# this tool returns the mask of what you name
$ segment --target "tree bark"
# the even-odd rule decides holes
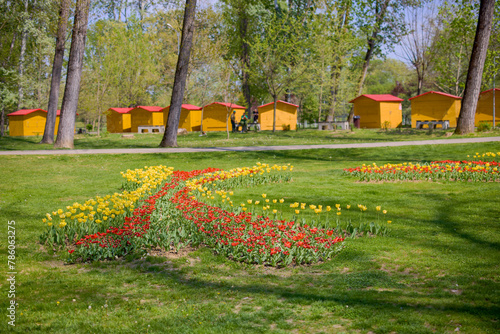
[[[343,67],[343,63],[344,55],[339,55],[336,50],[337,54],[335,58],[336,63],[332,64],[331,80],[330,99],[330,105],[329,112],[327,118],[327,122],[333,122],[335,118],[336,105],[338,92],[339,82],[340,75]],[[348,30],[350,19],[350,14],[352,3],[347,3],[343,4],[341,11],[343,14],[343,19],[340,26],[338,32],[344,34],[348,32]]]
[[[461,135],[474,132],[474,125],[476,109],[481,86],[482,77],[492,25],[494,10],[495,0],[481,0],[480,6],[478,23],[469,66],[463,99],[455,133]]]
[[[164,135],[159,147],[177,147],[177,131],[179,123],[187,75],[193,36],[195,27],[194,23],[196,6],[197,0],[186,0],[184,18],[182,32],[180,53],[179,54],[176,69],[169,113]]]
[[[380,28],[384,20],[386,11],[389,4],[390,0],[384,0],[379,9],[379,1],[377,0],[376,9],[376,18],[375,22],[374,29],[371,36],[367,38],[368,48],[364,60],[360,78],[358,84],[358,92],[357,96],[361,95],[363,90],[364,82],[366,78],[368,67],[374,51],[380,30]],[[351,124],[353,121],[354,111],[352,107],[351,109],[348,120]]]
[[[56,41],[56,45],[53,64],[51,83],[46,122],[43,137],[40,143],[53,144],[54,142],[54,135],[57,112],[61,76],[63,61],[65,46],[67,23],[69,15],[69,0],[61,0],[59,20]]]
[[[336,106],[338,91],[338,82],[340,77],[340,73],[342,69],[342,66],[332,66],[332,84],[330,94],[331,94],[330,103],[329,114],[328,112],[327,121],[329,122],[333,122],[335,117]]]
[[[26,48],[27,38],[28,34],[26,26],[27,23],[23,23],[26,25],[23,28],[21,35],[21,47],[19,59],[19,69],[18,74],[19,72],[18,95],[18,109],[21,109],[23,106],[24,94],[23,85],[24,67]],[[27,15],[28,12],[28,0],[24,0],[25,11]]]
[[[277,95],[274,95],[273,98],[274,105],[273,116],[273,134],[276,130],[276,118],[277,102]]]
[[[250,62],[249,47],[247,40],[248,30],[248,20],[246,16],[248,14],[245,12],[243,17],[241,21],[241,25],[240,29],[241,33],[241,37],[243,40],[242,64],[242,88],[245,99],[247,103],[247,107],[246,111],[250,117],[251,102],[251,98],[250,83],[249,84],[250,77],[249,70],[250,66]]]
[[[57,138],[53,147],[60,148],[74,148],[74,138],[75,122],[80,86],[87,29],[90,0],[77,0],[69,59],[66,84],[62,103],[60,119]]]
[[[2,108],[0,116],[0,136],[3,137],[4,137],[4,133],[5,121],[4,116],[5,118],[5,108]]]

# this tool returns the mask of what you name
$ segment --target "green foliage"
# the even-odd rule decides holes
[[[482,132],[491,131],[492,129],[492,123],[491,123],[487,121],[481,121],[478,126],[477,129],[477,131]]]

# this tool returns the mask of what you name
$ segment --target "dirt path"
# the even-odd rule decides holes
[[[163,153],[187,153],[210,152],[237,152],[260,151],[300,150],[311,149],[334,149],[357,148],[389,147],[410,146],[435,145],[473,143],[500,142],[500,137],[482,137],[480,138],[444,139],[436,140],[414,141],[387,142],[369,143],[335,144],[307,145],[271,146],[219,147],[197,148],[151,148],[119,149],[83,149],[61,150],[29,150],[7,151],[0,151],[0,155],[61,155],[84,154],[140,154]]]

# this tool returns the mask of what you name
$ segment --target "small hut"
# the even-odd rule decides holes
[[[500,88],[495,88],[493,89],[487,90],[480,93],[476,111],[475,118],[475,126],[478,126],[481,121],[486,122],[493,123],[493,91],[495,94],[495,124],[496,126],[500,125]]]
[[[411,116],[412,128],[416,128],[417,120],[418,122],[425,121],[449,121],[450,127],[456,127],[461,105],[461,97],[436,91],[430,91],[420,95],[410,98],[411,104]]]
[[[163,126],[165,125],[163,117],[162,107],[154,106],[138,106],[129,111],[131,118],[131,132],[138,133],[138,126]]]
[[[131,115],[129,112],[134,108],[111,108],[106,112],[107,126],[107,131],[111,133],[131,132]]]
[[[47,117],[47,111],[42,109],[23,109],[14,112],[7,115],[9,119],[10,136],[32,136],[43,135],[45,128],[46,121]],[[60,110],[57,110],[57,113],[55,127],[55,135],[57,135],[58,128],[60,117]]]
[[[239,122],[240,118],[244,113],[246,108],[242,106],[237,105],[233,103],[214,102],[203,107],[203,131],[207,132],[210,131],[226,131],[226,121],[227,119],[233,111],[236,111],[236,122]],[[231,131],[231,124],[229,120],[228,121],[229,130]]]
[[[395,128],[402,123],[402,107],[401,102],[404,100],[389,94],[363,94],[348,102],[354,104],[354,115],[360,117],[360,128]]]
[[[279,100],[278,100],[276,104],[276,130],[284,130],[282,129],[296,130],[297,122],[297,113],[298,105]],[[262,130],[273,130],[274,114],[274,102],[269,103],[265,104],[258,107],[260,128]]]
[[[201,114],[202,108],[194,105],[188,104],[182,104],[181,109],[181,113],[179,123],[179,128],[185,128],[188,132],[199,131],[201,130]],[[163,114],[164,122],[166,123],[168,119],[169,109],[170,111],[170,106],[163,109]]]

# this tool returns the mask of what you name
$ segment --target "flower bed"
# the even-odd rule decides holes
[[[498,161],[493,160],[497,155],[493,153],[489,152],[482,155],[491,158],[490,161],[476,160],[470,160],[454,161],[450,160],[440,161],[434,161],[430,163],[418,164],[414,164],[410,162],[397,164],[386,164],[379,166],[374,163],[371,165],[363,165],[359,167],[343,169],[345,174],[358,177],[362,181],[395,181],[393,180],[406,181],[424,180],[435,181],[439,180],[458,181],[470,181],[483,182],[500,181],[500,169]],[[477,152],[475,157],[480,157]]]
[[[56,228],[52,223],[41,238],[44,242],[52,242],[57,234],[57,241],[64,240],[69,249],[69,261],[91,261],[116,258],[137,251],[145,252],[152,247],[171,248],[177,249],[186,245],[198,246],[202,244],[212,248],[218,253],[239,261],[277,266],[317,262],[331,258],[343,248],[345,237],[366,234],[383,234],[387,232],[387,228],[378,224],[361,224],[356,229],[349,220],[344,228],[339,218],[342,213],[339,204],[334,207],[310,204],[307,209],[305,203],[292,203],[288,206],[296,212],[292,220],[288,221],[278,217],[288,205],[284,199],[268,199],[266,194],[262,194],[262,207],[259,200],[247,200],[248,207],[243,203],[235,205],[230,197],[238,187],[290,181],[293,166],[270,166],[263,163],[256,166],[223,171],[213,168],[189,172],[177,171],[162,166],[149,172],[137,170],[123,173],[128,182],[123,187],[134,192],[133,188],[142,189],[145,184],[149,185],[148,189],[140,192],[150,195],[134,202],[140,201],[139,206],[114,216],[103,230],[95,230],[103,225],[85,223],[92,232],[83,234],[72,226],[83,223],[73,219],[70,227],[60,223]],[[336,226],[329,223],[328,216],[330,210],[336,219]],[[358,205],[360,214],[367,210],[366,206]],[[164,171],[155,177],[152,171]],[[265,214],[273,212],[274,220]],[[160,188],[158,180],[166,181]],[[261,214],[257,214],[258,208],[262,209]],[[309,213],[312,219],[305,219]],[[321,219],[322,212],[326,216]]]

